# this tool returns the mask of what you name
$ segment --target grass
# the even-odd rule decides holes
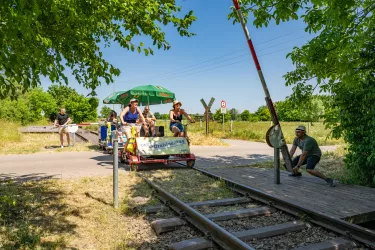
[[[223,132],[222,123],[217,122],[213,122],[209,123],[211,135],[216,138],[235,139],[248,140],[252,141],[265,142],[265,136],[267,131],[271,126],[271,122],[256,122],[234,121],[232,127],[232,132],[230,132],[230,122],[225,123],[225,132]],[[316,139],[319,145],[335,145],[344,144],[343,139],[334,139],[330,137],[331,130],[325,129],[323,122],[315,122],[311,124],[309,133],[308,134]],[[296,127],[299,125],[305,125],[307,129],[309,124],[301,122],[281,122],[281,126],[283,130],[283,133],[287,143],[291,144],[295,136],[294,132]],[[205,123],[202,123],[202,129],[200,126],[200,122],[189,125],[189,133],[205,132]]]
[[[204,175],[194,170],[155,170],[157,171],[152,171],[147,174],[147,177],[159,184],[164,188],[180,199],[186,202],[190,202],[229,198],[236,197],[236,196],[231,190],[227,188],[224,182],[219,180],[215,180]]]
[[[112,177],[88,177],[70,180],[50,180],[35,182],[18,182],[12,181],[0,182],[0,249],[8,250],[13,249],[124,249],[136,249],[146,242],[157,242],[157,238],[143,214],[134,212],[136,207],[153,205],[159,203],[146,183],[134,173],[119,174],[119,193],[120,209],[113,209],[112,200]],[[225,187],[223,182],[211,179],[193,170],[162,170],[146,172],[148,177],[157,181],[159,185],[167,189],[184,201],[197,201],[235,197],[234,193]]]
[[[22,126],[17,123],[0,120],[0,155],[13,154],[26,154],[40,152],[44,152],[53,150],[55,152],[73,152],[88,151],[97,149],[98,147],[89,143],[78,143],[73,147],[66,148],[60,149],[59,144],[60,146],[59,135],[56,133],[22,133],[17,130]],[[43,121],[33,125],[46,125]],[[65,145],[67,144],[65,135],[64,137]],[[73,138],[71,138],[71,142],[73,142]]]
[[[15,205],[7,204],[0,199],[0,211],[5,211],[0,219],[0,249],[8,250],[15,249],[135,249],[145,240],[154,236],[148,223],[141,217],[135,214],[130,216],[123,213],[125,207],[133,206],[140,202],[136,195],[146,195],[142,201],[147,202],[152,199],[146,196],[152,193],[141,179],[132,174],[120,174],[119,179],[119,197],[122,209],[116,210],[112,208],[112,181],[111,177],[84,178],[77,180],[55,180],[23,183],[7,182],[0,183],[0,197],[5,195],[15,201]],[[139,237],[145,234],[143,238]]]

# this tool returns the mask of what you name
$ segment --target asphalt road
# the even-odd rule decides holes
[[[87,176],[100,176],[112,174],[112,165],[113,163],[112,156],[102,152],[96,151],[89,152],[68,152],[54,153],[54,152],[23,155],[10,155],[0,156],[0,179],[13,178],[18,181],[37,180],[48,178],[77,178]],[[224,140],[231,146],[192,146],[190,151],[196,155],[196,166],[203,167],[247,165],[258,161],[269,160],[273,159],[273,149],[264,143],[235,140]],[[119,164],[120,171],[128,171],[125,165]],[[335,150],[333,145],[328,147],[320,147],[324,150]],[[153,165],[153,168],[165,167],[165,164]],[[180,166],[175,164],[172,167]]]

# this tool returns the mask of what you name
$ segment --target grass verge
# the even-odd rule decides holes
[[[89,151],[98,149],[98,147],[90,143],[76,143],[76,145],[72,147],[66,147],[62,149],[60,147],[59,135],[56,133],[42,133],[38,134],[34,133],[19,133],[10,140],[3,140],[0,144],[0,155],[13,154],[27,154],[39,152],[46,152],[50,151],[57,152],[74,152]],[[67,145],[66,137],[64,136],[65,147]],[[0,132],[2,129],[0,126]],[[71,142],[72,144],[72,137]]]
[[[187,170],[185,169],[181,170],[178,169],[174,170],[159,170],[148,172],[146,176],[157,183],[177,197],[182,200],[186,202],[204,201],[207,200],[221,199],[237,197],[237,195],[227,188],[224,182],[219,180],[215,180],[204,175],[194,170]]]
[[[141,179],[132,174],[121,174],[119,178],[119,198],[121,202],[121,209],[117,210],[112,208],[112,177],[83,178],[78,180],[55,180],[36,182],[18,183],[6,181],[0,183],[0,249],[8,250],[13,249],[135,249],[145,241],[151,240],[155,236],[149,225],[142,217],[135,214],[129,215],[130,207],[145,203],[151,203],[151,192]]]
[[[131,172],[119,175],[119,193],[120,209],[116,210],[112,208],[112,177],[89,177],[72,180],[52,180],[20,183],[13,181],[0,181],[0,249],[8,250],[15,249],[137,249],[143,245],[151,245],[158,241],[148,222],[142,214],[135,213],[133,208],[158,204],[158,200],[152,195],[152,191],[143,180]],[[147,172],[147,176],[184,201],[197,201],[237,197],[233,192],[226,188],[223,182],[217,181],[192,170],[158,170]]]

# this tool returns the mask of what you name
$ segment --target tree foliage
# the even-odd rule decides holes
[[[305,100],[302,104],[297,103],[289,98],[287,98],[283,101],[279,101],[275,103],[275,109],[277,113],[278,117],[280,121],[299,121],[312,122],[316,122],[323,118],[325,111],[325,106],[327,101],[332,97],[315,95],[310,98]]]
[[[217,109],[214,114],[214,120],[220,122],[222,122],[223,118],[223,114],[221,113],[221,109]],[[226,122],[230,120],[232,116],[230,112],[228,112],[224,114],[224,122]]]
[[[231,115],[231,120],[238,120],[240,118],[240,114],[239,110],[238,110],[234,108],[233,108],[228,111]]]
[[[257,120],[262,121],[271,121],[271,116],[269,111],[267,107],[265,106],[260,106],[254,114],[257,118]]]
[[[44,118],[51,120],[54,120],[59,109],[59,108],[64,107],[74,122],[77,123],[84,121],[96,121],[97,117],[98,100],[95,98],[88,98],[82,95],[80,95],[74,90],[69,88],[67,93],[65,86],[51,86],[47,93],[40,88],[37,88],[30,90],[16,99],[7,98],[0,101],[0,119],[4,119],[12,121],[20,122],[24,125],[39,121],[43,118],[42,110],[44,114]],[[59,96],[59,93],[65,93],[64,97]]]
[[[305,31],[317,35],[301,47],[295,47],[288,56],[297,68],[285,74],[286,85],[294,86],[292,98],[300,101],[312,95],[319,86],[320,91],[328,93],[333,97],[331,109],[325,112],[325,120],[327,125],[333,129],[335,137],[343,136],[349,146],[346,158],[346,165],[351,171],[354,180],[360,183],[370,184],[375,178],[375,166],[373,162],[375,154],[372,143],[368,141],[368,137],[375,135],[375,117],[371,106],[375,100],[375,96],[370,86],[374,87],[375,63],[375,4],[374,0],[349,1],[309,0],[241,0],[242,8],[247,18],[250,13],[254,15],[254,25],[258,27],[267,26],[272,19],[278,23],[300,18],[306,23]],[[235,17],[234,23],[238,20],[234,11],[228,17]]]
[[[121,0],[105,1],[99,0],[85,1],[77,1],[11,0],[2,2],[0,9],[1,20],[0,25],[0,70],[0,98],[13,97],[18,90],[26,91],[31,87],[39,86],[41,76],[47,77],[53,82],[68,82],[66,75],[66,69],[70,69],[77,82],[87,88],[91,89],[93,93],[95,89],[102,81],[108,84],[113,81],[113,76],[118,76],[121,71],[104,59],[103,53],[99,47],[99,43],[109,47],[112,42],[116,42],[123,48],[147,55],[153,53],[152,47],[169,49],[170,45],[166,39],[162,27],[170,24],[175,27],[180,35],[188,37],[194,35],[187,30],[195,19],[192,10],[183,16],[181,7],[177,5],[175,0]],[[135,37],[142,36],[151,38],[152,44],[146,45],[142,42],[135,42]]]
[[[251,114],[249,110],[244,110],[240,115],[242,121],[250,121]]]
[[[110,114],[112,110],[112,109],[107,106],[103,106],[100,112],[100,116],[103,118],[107,118]]]
[[[155,112],[154,115],[156,119],[160,119],[161,117],[161,116],[160,112]]]

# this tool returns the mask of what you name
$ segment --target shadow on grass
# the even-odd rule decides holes
[[[19,178],[13,182],[12,180],[4,181],[0,181],[0,222],[2,227],[0,227],[0,249],[8,250],[13,249],[75,249],[73,248],[68,248],[65,239],[63,235],[74,234],[76,226],[67,220],[67,216],[75,215],[63,201],[62,203],[62,198],[65,194],[55,186],[53,181],[33,182],[22,182],[30,179],[33,176],[24,176],[23,178]]]

